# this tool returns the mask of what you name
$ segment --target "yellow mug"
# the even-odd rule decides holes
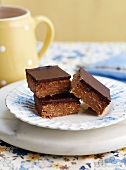
[[[48,18],[44,16],[39,16],[32,18],[29,10],[28,9],[12,6],[0,6],[0,87],[4,86],[5,85],[25,78],[25,70],[26,68],[37,67],[40,59],[46,51],[54,38],[54,28],[52,23],[49,18]],[[44,22],[47,26],[47,34],[44,42],[42,47],[38,53],[37,54],[36,44],[35,29],[37,25],[42,22]]]

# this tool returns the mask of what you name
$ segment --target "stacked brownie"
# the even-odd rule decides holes
[[[54,117],[67,115],[71,114],[76,113],[80,110],[80,99],[90,107],[99,115],[101,115],[105,109],[110,103],[111,102],[110,95],[110,90],[90,74],[86,72],[83,68],[80,68],[73,77],[72,82],[70,80],[71,76],[63,70],[57,66],[46,66],[44,67],[40,67],[32,69],[26,69],[26,76],[28,84],[28,86],[34,94],[35,107],[39,115],[40,116],[44,118],[50,118]]]
[[[71,114],[76,113],[80,110],[80,103],[78,98],[77,98],[72,94],[69,91],[71,87],[71,82],[70,80],[71,76],[63,70],[57,66],[46,66],[44,67],[40,67],[32,69],[26,69],[26,79],[27,77],[28,86],[34,94],[35,107],[39,115],[40,116],[44,118],[49,118]]]

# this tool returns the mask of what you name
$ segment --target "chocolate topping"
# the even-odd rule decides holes
[[[68,92],[67,93],[57,94],[53,96],[52,97],[48,96],[44,98],[38,98],[38,100],[40,100],[42,104],[56,103],[60,103],[61,101],[61,103],[68,102],[78,102],[79,104],[79,99],[77,98],[72,94]],[[34,97],[36,97],[35,94]]]
[[[96,91],[100,93],[108,99],[111,100],[110,97],[110,90],[100,82],[96,79],[90,74],[87,72],[82,68],[80,68],[79,72],[80,70],[80,81],[83,82],[83,81],[87,84],[94,88]]]
[[[63,70],[56,65],[57,66],[49,66],[41,67],[30,69],[26,69],[26,74],[29,74],[35,81],[42,82],[46,82],[55,81],[59,80],[70,79],[71,76]]]

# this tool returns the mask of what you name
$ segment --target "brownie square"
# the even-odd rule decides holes
[[[47,96],[54,96],[52,95],[63,93],[68,91],[69,89],[70,91],[71,83],[70,78],[71,76],[63,70],[57,66],[44,66],[46,67],[41,67],[30,69],[26,69],[26,75],[28,86],[35,95],[39,98],[43,98]]]
[[[111,101],[110,94],[110,90],[100,82],[82,68],[81,68],[76,72],[78,73],[74,74],[73,79],[71,85],[72,87],[70,92],[73,93],[73,94],[84,102],[96,112],[97,112],[98,115],[101,115],[106,107],[108,106]]]
[[[68,115],[76,113],[80,110],[80,104],[79,99],[74,96],[75,95],[68,93],[70,92],[68,92],[63,94],[59,94],[52,96],[53,97],[48,96],[44,98],[38,98],[38,97],[34,95],[35,107],[38,113],[38,115],[44,118],[51,118],[55,117]]]

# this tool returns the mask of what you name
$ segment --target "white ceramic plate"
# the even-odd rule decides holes
[[[108,114],[104,114],[100,117],[95,114],[91,113],[89,113],[89,110],[86,110],[82,109],[82,111],[78,113],[71,115],[64,116],[50,119],[45,119],[40,117],[36,115],[36,111],[34,105],[33,94],[27,86],[27,83],[25,83],[11,91],[7,96],[6,99],[6,104],[10,111],[12,113],[18,118],[27,123],[41,127],[51,128],[51,129],[72,130],[85,130],[104,127],[117,123],[125,119],[126,117],[126,86],[125,84],[115,80],[107,78],[95,76],[97,79],[109,88],[110,88],[111,95],[111,99],[113,104],[111,109]]]

